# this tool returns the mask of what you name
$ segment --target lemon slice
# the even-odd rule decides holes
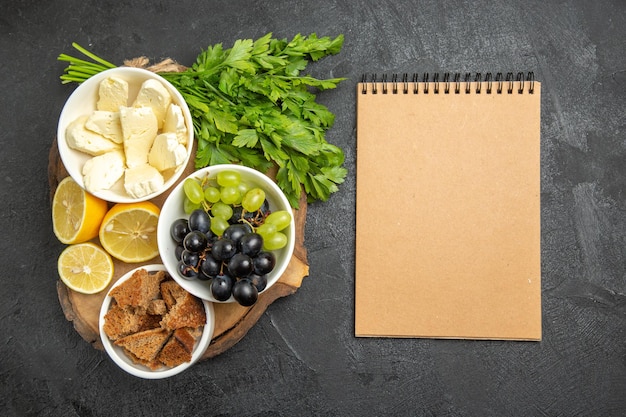
[[[71,245],[65,248],[58,258],[58,273],[62,282],[71,289],[84,294],[93,294],[101,291],[105,289],[111,281],[114,270],[113,262],[110,255],[100,247],[92,243],[87,242],[78,244]]]
[[[158,255],[157,235],[157,226],[160,209],[153,203],[146,201],[135,203],[119,203],[113,206],[106,214],[100,226],[99,235],[101,245],[112,256],[126,263],[135,263],[150,260]]]
[[[98,236],[100,224],[104,217],[108,209],[107,202],[96,197],[83,190],[71,177],[65,177],[58,185],[53,198],[52,209],[53,230],[58,239],[65,244],[72,244],[85,242]]]

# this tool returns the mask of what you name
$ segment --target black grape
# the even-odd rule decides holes
[[[186,235],[189,233],[188,223],[187,219],[180,218],[180,219],[175,220],[172,224],[170,228],[170,234],[173,240],[177,243],[181,243]]]
[[[185,250],[182,242],[178,244],[175,249],[175,258],[178,260],[182,259],[181,258],[182,252]]]
[[[240,206],[236,206],[234,207],[233,208],[233,213],[231,217],[228,221],[231,224],[239,224],[239,222],[243,217],[243,208]]]
[[[197,268],[198,264],[199,264],[200,258],[199,254],[196,252],[192,252],[186,249],[182,252],[180,259],[186,266],[191,266],[189,267]]]
[[[249,256],[253,257],[257,256],[262,249],[263,245],[263,239],[260,234],[254,233],[249,233],[244,236],[240,239],[238,248],[240,252]]]
[[[253,270],[254,266],[252,260],[249,256],[242,253],[237,253],[231,257],[228,263],[228,270],[232,276],[237,277],[245,277],[249,275]]]
[[[211,293],[216,300],[221,301],[225,301],[229,299],[232,293],[233,285],[233,278],[226,274],[216,276],[216,277],[211,280],[210,289]]]
[[[206,276],[208,278],[212,278],[220,274],[221,266],[221,261],[217,261],[211,254],[207,253],[204,258],[200,261],[199,269],[202,275]]]
[[[208,241],[206,236],[204,233],[197,231],[191,231],[184,237],[183,244],[186,250],[197,253],[204,251],[206,249]]]
[[[219,261],[226,260],[230,259],[236,252],[236,246],[232,240],[225,238],[218,240],[214,242],[211,249],[211,253],[214,258]]]
[[[254,285],[257,289],[259,293],[263,291],[266,287],[267,285],[267,276],[265,275],[259,275],[255,273],[252,273],[247,277]]]
[[[275,266],[276,260],[275,256],[272,252],[262,251],[253,259],[254,268],[254,272],[259,275],[263,275],[267,274],[273,270]]]
[[[248,225],[244,224],[235,224],[231,225],[224,230],[223,237],[232,240],[237,246],[239,241],[243,236],[252,231]]]
[[[258,297],[258,291],[254,284],[248,278],[243,278],[234,283],[232,290],[232,294],[235,299],[240,305],[245,306],[251,306],[257,301]]]
[[[196,271],[192,268],[186,265],[181,261],[180,260],[177,266],[179,274],[183,277],[187,279],[196,279],[198,276],[198,272]]]
[[[190,215],[188,221],[188,226],[190,231],[199,231],[205,233],[210,230],[211,223],[210,218],[208,214],[205,210],[201,209],[195,209]]]

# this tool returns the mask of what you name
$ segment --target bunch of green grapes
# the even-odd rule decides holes
[[[263,247],[267,250],[279,250],[287,245],[287,237],[284,232],[291,222],[291,212],[284,210],[270,212],[269,205],[264,190],[243,180],[239,172],[231,170],[219,171],[213,180],[207,177],[202,179],[192,178],[187,178],[183,184],[184,195],[183,208],[186,214],[190,214],[198,209],[204,209],[210,217],[210,231],[217,236],[221,236],[230,225],[242,223],[250,225],[253,231],[263,237]]]

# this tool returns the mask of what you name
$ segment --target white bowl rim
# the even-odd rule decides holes
[[[108,294],[114,288],[132,276],[137,270],[144,269],[150,272],[163,271],[167,271],[164,265],[160,264],[151,264],[137,267],[120,277],[117,282],[112,285],[102,303],[99,316],[99,328],[100,338],[106,352],[117,365],[125,371],[132,375],[146,379],[163,379],[181,373],[190,367],[200,359],[208,347],[213,336],[215,324],[215,317],[212,303],[206,300],[202,300],[207,318],[207,323],[204,325],[200,339],[196,343],[191,360],[175,367],[156,370],[152,370],[140,364],[133,364],[129,358],[125,358],[125,355],[121,348],[115,347],[111,341],[106,335],[103,328],[104,322],[104,317],[109,310],[112,299]]]
[[[281,201],[281,205],[288,208],[291,213],[291,222],[288,227],[289,233],[287,246],[281,250],[284,262],[276,266],[270,274],[266,287],[260,294],[266,291],[277,282],[286,270],[291,260],[295,247],[296,231],[293,211],[289,202],[280,187],[267,175],[255,169],[243,165],[231,164],[218,164],[199,169],[181,180],[171,191],[163,205],[157,228],[157,241],[161,260],[174,280],[187,291],[199,298],[215,303],[233,303],[237,301],[231,296],[227,301],[217,300],[211,295],[207,285],[199,284],[203,281],[183,279],[176,270],[176,263],[168,255],[164,246],[168,244],[174,246],[170,234],[170,224],[167,225],[161,221],[163,214],[168,212],[172,203],[171,197],[182,192],[184,181],[191,177],[199,178],[204,177],[207,173],[216,174],[221,171],[230,170],[237,170],[257,178],[266,186],[271,188]],[[180,208],[176,210],[182,213],[182,202]]]
[[[60,157],[69,175],[84,189],[81,161],[89,159],[91,156],[70,148],[65,139],[65,131],[68,125],[80,115],[70,116],[70,103],[83,95],[89,94],[86,89],[94,88],[97,97],[97,89],[100,82],[110,76],[131,77],[135,76],[142,79],[142,82],[148,79],[157,79],[166,87],[172,96],[173,101],[180,106],[188,129],[187,146],[187,157],[181,166],[167,180],[159,191],[139,198],[134,198],[126,194],[122,194],[113,190],[103,190],[91,193],[101,199],[114,203],[129,203],[150,200],[160,195],[172,187],[182,175],[192,155],[194,136],[193,122],[188,105],[178,90],[167,80],[157,73],[141,68],[121,66],[105,70],[92,76],[77,86],[67,99],[59,116],[57,127],[57,145]],[[94,100],[93,106],[85,105],[85,110],[80,114],[85,116],[95,109],[96,104]]]

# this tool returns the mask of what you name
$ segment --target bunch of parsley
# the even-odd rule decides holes
[[[192,113],[195,135],[198,145],[195,161],[196,168],[225,163],[239,163],[264,172],[275,166],[277,182],[294,208],[298,207],[302,187],[306,192],[308,201],[326,201],[344,180],[346,175],[343,150],[325,141],[325,133],[334,124],[334,115],[323,105],[316,102],[315,92],[334,88],[345,78],[319,79],[301,74],[309,62],[340,52],[344,39],[341,34],[335,38],[296,35],[291,41],[273,38],[270,33],[256,40],[237,40],[229,50],[218,43],[201,52],[193,65],[182,72],[159,73],[175,86],[184,98]],[[89,54],[106,69],[108,62]],[[63,60],[73,63],[66,54]]]

